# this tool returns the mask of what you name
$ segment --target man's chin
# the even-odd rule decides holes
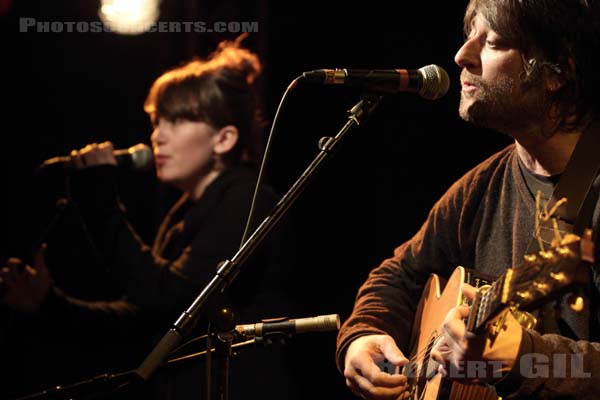
[[[466,98],[462,95],[459,107],[459,114],[462,119],[479,127],[489,127],[487,126],[494,118],[494,111],[492,111],[490,104],[472,99]]]
[[[461,98],[458,111],[459,112],[459,116],[465,121],[469,122],[473,122],[472,119],[472,111],[471,109],[473,105],[473,102],[465,100],[464,98]]]

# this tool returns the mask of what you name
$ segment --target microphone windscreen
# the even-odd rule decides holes
[[[432,64],[419,69],[422,75],[423,79],[422,87],[419,93],[424,99],[435,100],[441,98],[447,93],[450,83],[449,77],[446,71],[441,67]]]
[[[153,163],[153,154],[152,150],[147,144],[140,143],[131,147],[127,150],[131,159],[131,166],[134,170],[141,171],[150,169]]]

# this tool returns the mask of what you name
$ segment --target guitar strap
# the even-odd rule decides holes
[[[591,122],[582,134],[554,190],[550,199],[544,209],[549,210],[562,198],[568,198],[567,204],[559,207],[555,214],[558,218],[560,226],[580,236],[588,226],[599,194],[593,192],[588,196],[594,180],[600,169],[600,120],[596,119]],[[552,218],[546,221],[539,221],[539,231],[533,235],[528,245],[526,254],[536,253],[540,250],[536,235],[540,234],[548,236],[553,234]]]
[[[600,168],[600,120],[593,120],[583,132],[544,210],[550,210],[562,198],[569,199],[566,204],[558,208],[555,213],[559,228],[563,232],[571,232],[581,236],[584,230],[589,226],[598,197],[598,193],[590,190]],[[560,310],[565,306],[558,302],[553,306],[549,303],[540,309],[539,317],[542,329],[547,333],[554,332],[577,340],[578,336],[562,318],[567,318],[577,325],[584,326],[589,319],[590,309],[586,303],[586,310],[575,315],[567,316]],[[541,241],[550,244],[554,235],[554,230],[552,218],[546,221],[540,220],[538,230],[532,236],[528,245],[526,254],[533,254],[541,250],[537,239],[539,234]],[[596,290],[591,290],[592,309],[596,308]],[[597,327],[591,325],[588,333],[593,333]],[[599,283],[595,282],[597,288]]]

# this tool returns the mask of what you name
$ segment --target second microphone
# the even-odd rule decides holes
[[[118,166],[140,171],[150,169],[153,162],[153,155],[152,150],[147,144],[140,143],[126,149],[118,149],[113,151]],[[75,169],[72,156],[58,156],[45,160],[38,168],[38,170],[57,169],[68,172]]]

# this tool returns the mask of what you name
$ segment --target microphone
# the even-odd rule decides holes
[[[151,149],[147,144],[140,143],[126,149],[118,149],[113,151],[118,166],[140,171],[149,169],[151,167],[153,159],[153,154]],[[46,160],[38,167],[38,171],[49,168],[56,168],[69,171],[74,169],[71,156],[58,156]]]
[[[306,318],[294,319],[280,318],[265,320],[259,323],[243,325],[237,325],[234,330],[246,337],[261,337],[270,334],[288,334],[290,335],[311,332],[318,332],[338,330],[340,326],[340,320],[339,315],[333,314]]]
[[[312,83],[355,86],[376,92],[387,93],[410,92],[417,93],[425,99],[434,100],[442,97],[447,93],[449,86],[449,76],[443,68],[433,64],[414,70],[400,69],[388,70],[334,69],[321,69],[302,73],[304,80]]]

